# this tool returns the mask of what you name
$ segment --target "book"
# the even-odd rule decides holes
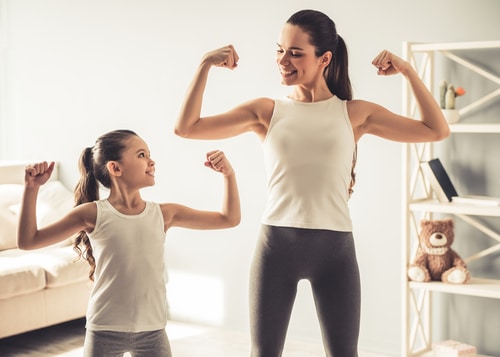
[[[421,162],[421,167],[432,188],[435,193],[438,200],[442,202],[451,202],[453,196],[459,196],[449,176],[441,162],[439,158],[436,158],[428,161]]]
[[[460,204],[467,204],[489,206],[500,206],[500,198],[486,196],[470,195],[459,195],[450,177],[438,157],[431,160],[420,163],[421,168],[437,198],[441,202],[450,202]]]

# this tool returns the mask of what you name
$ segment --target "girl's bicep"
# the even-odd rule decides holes
[[[45,246],[57,243],[69,238],[82,231],[89,232],[93,230],[95,223],[95,218],[97,213],[95,205],[96,204],[91,203],[85,204],[75,207],[64,216],[58,220],[46,226],[39,228],[35,238],[35,242],[39,242],[39,244]]]
[[[214,211],[197,210],[180,204],[161,204],[165,225],[165,230],[174,227],[179,227],[191,229],[198,229],[202,230],[209,229],[218,229],[226,227],[224,216],[221,213]]]

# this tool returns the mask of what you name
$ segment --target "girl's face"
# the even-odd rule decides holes
[[[315,47],[309,43],[309,35],[298,26],[289,24],[285,24],[282,31],[276,54],[276,59],[281,75],[281,83],[285,85],[315,85],[318,80],[324,80],[323,75],[323,71],[325,67],[322,63],[322,57],[317,57],[315,53]]]
[[[121,170],[121,179],[125,181],[128,184],[135,187],[145,187],[152,186],[156,183],[154,178],[155,170],[155,163],[151,158],[149,149],[145,141],[138,136],[132,136],[127,143],[127,148],[122,152],[122,156],[119,161],[119,165]]]

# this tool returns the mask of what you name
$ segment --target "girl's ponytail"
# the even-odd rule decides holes
[[[92,148],[85,148],[82,152],[80,156],[79,164],[80,178],[74,190],[75,206],[77,206],[83,203],[92,202],[99,199],[99,184],[94,173],[94,169]],[[79,232],[74,241],[73,249],[78,253],[79,258],[83,258],[88,261],[90,268],[89,277],[92,282],[95,270],[95,260],[93,256],[92,247],[88,236],[85,231]]]
[[[80,178],[74,190],[75,200],[75,205],[77,205],[88,202],[92,202],[99,199],[99,184],[95,175],[93,166],[93,157],[92,148],[85,148],[82,152],[80,156],[79,164]]]

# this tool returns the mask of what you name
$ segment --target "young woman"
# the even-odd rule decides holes
[[[284,26],[277,44],[276,60],[282,83],[292,88],[288,97],[283,99],[258,98],[239,105],[227,112],[207,117],[200,117],[203,96],[209,72],[212,67],[236,68],[239,58],[232,45],[215,50],[204,55],[187,93],[175,127],[176,134],[186,138],[205,139],[222,139],[252,131],[262,140],[268,179],[268,200],[262,219],[262,227],[252,266],[250,282],[250,315],[252,342],[252,357],[281,357],[298,281],[307,278],[311,283],[327,356],[356,357],[360,314],[360,284],[350,217],[347,203],[354,183],[356,144],[363,135],[370,134],[401,142],[421,142],[441,140],[449,135],[449,128],[434,99],[410,64],[388,51],[382,51],[372,62],[380,75],[402,74],[409,82],[418,103],[421,120],[415,120],[395,114],[379,105],[361,100],[353,100],[348,71],[347,49],[332,20],[320,11],[304,10],[292,15]]]
[[[56,243],[76,234],[75,247],[88,261],[91,267],[90,277],[94,282],[87,312],[87,329],[84,346],[84,357],[121,356],[127,351],[134,357],[172,356],[165,329],[167,318],[166,290],[164,276],[164,244],[166,231],[172,227],[182,227],[194,229],[217,229],[233,227],[240,223],[239,195],[234,170],[222,151],[207,152],[205,165],[223,175],[225,188],[221,212],[202,211],[172,203],[160,204],[142,200],[139,189],[155,184],[155,163],[152,159],[147,144],[134,132],[126,130],[116,130],[102,135],[93,146],[83,150],[80,160],[81,178],[75,189],[76,206],[65,217],[47,227],[37,228],[36,217],[36,201],[39,188],[49,179],[55,164],[43,162],[27,166],[25,177],[25,188],[19,223],[18,246],[22,249],[37,249]],[[109,197],[99,200],[99,183],[109,189]],[[80,242],[84,246],[83,251],[79,248]]]

